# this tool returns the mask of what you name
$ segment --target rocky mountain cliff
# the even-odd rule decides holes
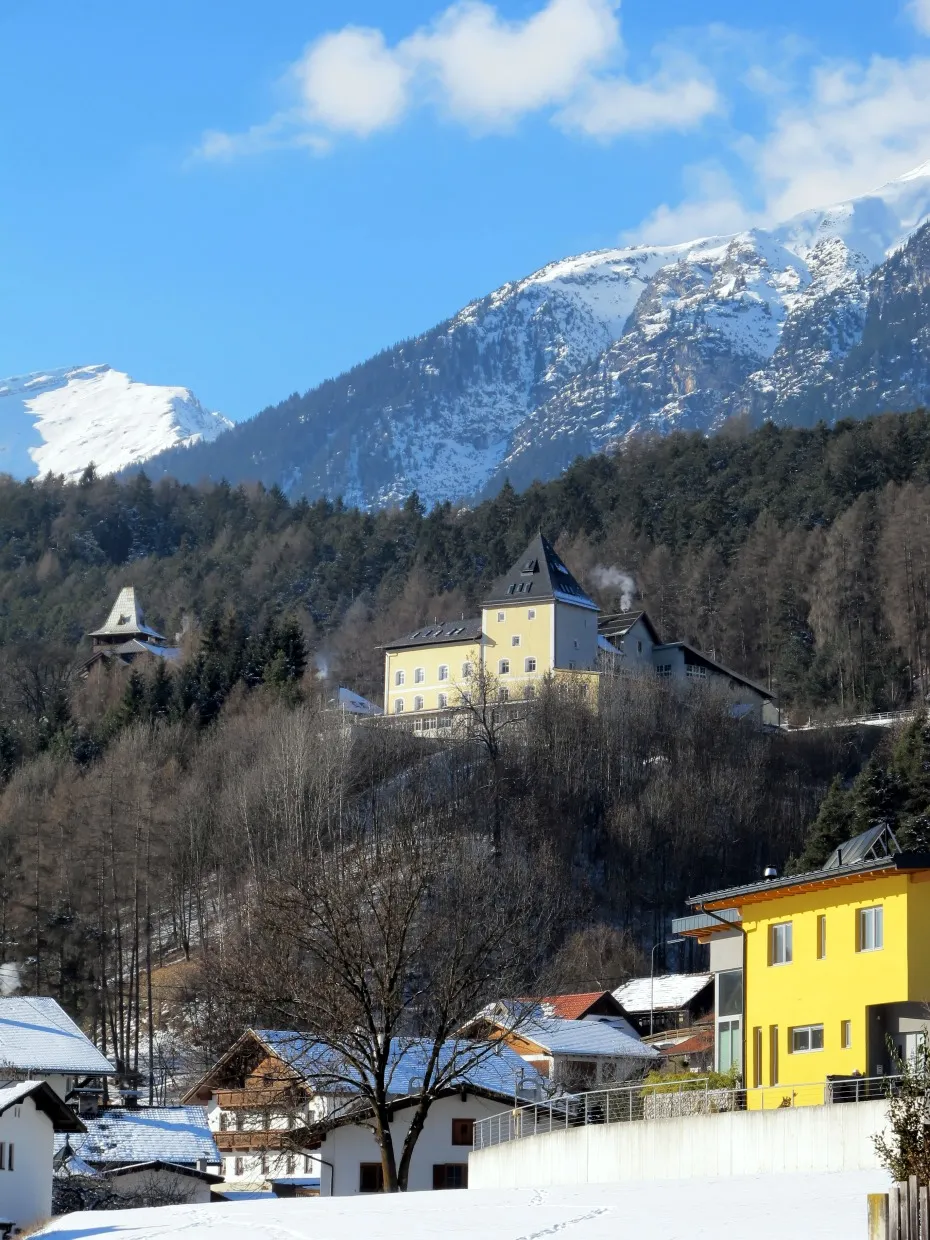
[[[930,266],[930,163],[862,198],[798,216],[779,227],[663,247],[635,247],[591,253],[557,262],[470,305],[447,322],[241,424],[209,444],[173,450],[145,467],[153,474],[275,482],[291,495],[338,497],[367,508],[398,501],[416,489],[425,503],[471,498],[495,490],[506,476],[517,486],[556,475],[574,456],[608,449],[632,434],[688,429],[710,432],[734,416],[804,425],[826,418],[912,408],[930,400],[926,294]]]

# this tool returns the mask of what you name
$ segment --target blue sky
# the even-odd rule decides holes
[[[159,0],[158,5],[102,0],[0,0],[0,376],[103,360],[148,382],[187,384],[209,406],[241,419],[441,320],[472,299],[557,257],[632,240],[666,241],[751,225],[857,193],[930,159],[930,0],[623,0],[504,0],[450,5],[442,0]]]

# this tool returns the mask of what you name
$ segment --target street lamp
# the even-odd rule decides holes
[[[651,951],[650,982],[650,1020],[649,1035],[653,1036],[654,1026],[654,977],[655,953],[658,947],[663,945],[661,941],[655,943]],[[681,937],[665,941],[665,945],[677,944],[686,941]]]

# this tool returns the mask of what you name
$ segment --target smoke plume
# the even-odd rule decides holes
[[[623,612],[631,609],[637,589],[634,578],[628,573],[614,566],[596,565],[591,572],[591,576],[596,586],[603,590],[615,590],[620,596],[620,607]]]

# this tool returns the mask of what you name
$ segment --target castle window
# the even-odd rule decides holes
[[[465,661],[462,666],[462,677],[465,679],[469,679],[473,674],[473,664],[469,661]]]
[[[497,622],[501,623],[505,621],[506,615],[504,611],[497,611]]]
[[[394,713],[399,714],[403,713],[404,709],[404,703],[403,699],[396,699],[394,705]]]
[[[509,659],[502,659],[499,661],[498,670],[499,674],[505,675],[510,673],[510,663]]]
[[[505,687],[500,687],[497,695],[498,701],[503,703],[509,701],[509,690]]]
[[[579,643],[577,639],[573,641],[573,646],[574,650],[579,648]]]
[[[439,708],[446,708],[448,705],[448,695],[444,693],[438,693],[438,704]]]
[[[642,654],[643,650],[643,644],[641,640],[637,640],[637,653]]]
[[[672,674],[672,664],[661,664],[656,666],[656,673],[659,678],[670,678]]]
[[[511,639],[511,643],[513,647],[519,647],[521,643],[521,638],[519,634],[514,634]]]
[[[405,682],[405,672],[402,670],[397,670],[395,673],[395,686],[403,686]]]
[[[536,657],[526,657],[524,664],[524,669],[526,673],[534,673],[537,668]]]
[[[438,678],[440,682],[447,681],[449,678],[449,669],[447,665],[440,665],[438,669]]]
[[[415,669],[414,676],[414,682],[419,684],[425,682],[425,669],[421,667]]]
[[[413,708],[415,711],[419,711],[423,710],[424,706],[424,697],[417,695],[419,696],[415,696]]]
[[[534,620],[536,617],[536,611],[533,607],[527,610],[527,620]]]

